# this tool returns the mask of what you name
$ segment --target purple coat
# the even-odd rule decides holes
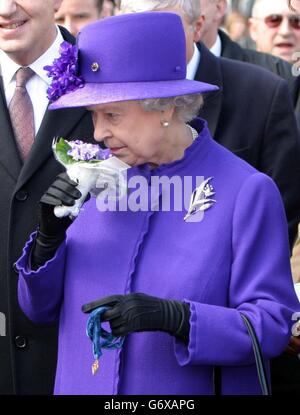
[[[99,212],[96,207],[95,199],[91,199],[69,230],[66,243],[62,244],[54,258],[35,272],[30,270],[28,259],[34,236],[28,242],[18,263],[19,273],[19,303],[28,318],[37,323],[49,323],[59,319],[59,346],[55,394],[213,394],[213,365],[222,365],[223,394],[260,394],[250,339],[240,315],[240,311],[249,317],[255,328],[266,360],[280,354],[286,346],[291,333],[292,313],[300,308],[294,290],[290,271],[287,226],[280,195],[271,179],[257,171],[212,140],[206,124],[199,120],[195,123],[201,134],[186,151],[184,158],[151,171],[145,166],[132,168],[130,173],[143,175],[149,181],[152,176],[196,176],[213,177],[216,203],[204,213],[204,218],[201,222],[187,223],[183,219],[187,211]],[[109,295],[139,292],[163,298],[183,300],[189,303],[191,311],[189,345],[185,345],[165,332],[144,332],[128,335],[121,351],[104,350],[104,354],[100,359],[100,370],[92,377],[91,366],[93,362],[92,345],[85,332],[87,316],[80,311],[83,304]]]

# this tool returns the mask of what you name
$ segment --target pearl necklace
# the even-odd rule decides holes
[[[196,130],[197,129],[195,129],[188,124],[186,124],[187,126],[190,130],[192,135],[193,141],[197,138],[199,134],[198,133]]]

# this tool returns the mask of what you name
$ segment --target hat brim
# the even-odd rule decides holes
[[[219,90],[218,86],[206,83],[184,79],[183,80],[145,82],[107,83],[86,83],[83,87],[62,96],[48,107],[52,110],[58,109],[90,106],[107,103],[134,100],[165,98],[189,94],[206,93]]]

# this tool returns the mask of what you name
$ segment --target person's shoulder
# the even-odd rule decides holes
[[[206,159],[208,163],[217,166],[227,174],[235,176],[236,174],[240,177],[245,176],[245,177],[259,172],[255,168],[239,157],[233,153],[233,152],[217,142],[213,139],[209,130],[207,126],[207,122],[201,118],[197,118],[192,122],[199,128],[200,123],[202,123],[203,127],[201,132],[199,138],[205,137],[206,141],[206,145],[208,150],[207,153],[208,155]],[[198,141],[201,143],[201,140]]]
[[[217,162],[221,169],[235,188],[237,190],[245,189],[246,193],[249,187],[255,188],[255,187],[263,189],[274,194],[279,195],[279,191],[275,183],[272,178],[257,169],[221,145],[214,141],[215,151],[211,153],[214,158],[214,162]]]
[[[292,77],[292,68],[290,64],[286,61],[280,58],[270,54],[257,51],[253,49],[245,48],[242,47],[231,39],[228,35],[221,30],[219,30],[219,35],[221,39],[222,45],[222,57],[238,62],[242,62],[254,65],[259,68],[263,68],[268,71],[287,80],[289,82]]]
[[[244,49],[244,53],[246,58],[247,58],[247,62],[252,63],[256,65],[259,65],[274,73],[286,78],[292,78],[292,67],[289,62],[285,61],[280,58],[267,53],[265,53],[250,49]]]
[[[243,56],[243,49],[239,44],[235,42],[221,29],[218,29],[218,34],[221,40],[222,50],[222,56],[232,59],[235,59],[242,60]]]
[[[281,77],[273,72],[265,68],[249,62],[241,61],[234,60],[229,58],[221,57],[220,60],[220,65],[223,72],[227,77],[234,78],[240,82],[244,81],[248,82],[250,87],[251,81],[255,80],[259,85],[267,82],[269,85],[281,83],[286,83],[286,80]]]
[[[268,53],[261,52],[253,49],[244,48],[243,51],[245,58],[248,62],[256,64],[265,64],[263,65],[271,68],[275,68],[278,64],[279,65],[283,67],[289,68],[292,66],[286,61],[284,61],[280,58],[275,56]]]
[[[260,83],[264,82],[266,78],[272,82],[277,82],[282,79],[282,78],[268,70],[267,69],[250,62],[246,62],[242,60],[237,60],[230,57],[220,56],[222,57],[217,57],[201,42],[197,44],[201,54],[201,59],[200,66],[204,67],[206,71],[211,70],[217,68],[223,75],[224,81],[229,81],[232,79],[237,86],[238,82],[250,80],[253,78]],[[239,48],[241,47],[237,45]]]
[[[213,176],[218,180],[222,181],[231,188],[233,194],[238,195],[240,191],[247,191],[248,187],[265,189],[268,192],[272,193],[277,196],[279,195],[279,191],[272,178],[261,172],[226,148],[221,145],[212,139],[209,144],[210,149],[208,157],[206,161],[208,165],[214,166],[212,168]]]

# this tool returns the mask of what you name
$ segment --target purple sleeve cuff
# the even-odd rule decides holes
[[[176,338],[174,346],[176,359],[181,366],[190,365],[212,365],[231,366],[250,365],[254,363],[254,355],[250,338],[240,314],[241,312],[248,316],[256,330],[264,355],[266,359],[279,355],[284,349],[288,341],[289,334],[286,327],[282,327],[281,332],[279,328],[275,331],[271,325],[275,325],[267,312],[257,313],[255,305],[246,304],[239,309],[228,308],[212,305],[186,301],[190,304],[191,315],[190,320],[190,336],[188,346]],[[266,333],[260,334],[260,326],[264,326]],[[268,336],[268,330],[272,336]]]
[[[32,321],[36,323],[54,323],[58,318],[63,295],[64,275],[66,248],[65,240],[61,245],[53,258],[46,262],[43,266],[36,270],[30,270],[30,253],[36,237],[36,231],[30,237],[23,250],[22,255],[16,263],[16,267],[19,273],[18,292],[18,298],[20,306],[27,317]]]

